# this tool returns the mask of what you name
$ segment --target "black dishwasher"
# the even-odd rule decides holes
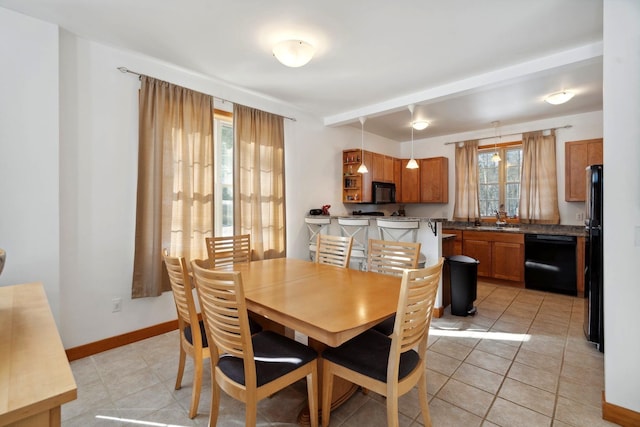
[[[525,288],[534,289],[576,296],[577,294],[576,279],[577,275],[576,268],[576,236],[535,234],[525,234]]]

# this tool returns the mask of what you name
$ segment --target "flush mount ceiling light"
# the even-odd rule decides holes
[[[361,136],[361,163],[357,171],[359,173],[363,174],[368,173],[368,170],[364,162],[364,149],[363,151],[364,143],[364,124],[366,120],[366,117],[360,117],[359,119],[361,123],[361,129],[362,127]]]
[[[301,40],[286,40],[278,43],[274,46],[272,51],[274,56],[284,65],[290,67],[300,67],[308,63],[312,58],[315,52],[315,48],[310,44]]]
[[[414,127],[412,124],[411,129],[411,158],[407,164],[406,167],[408,169],[416,169],[420,167],[414,158],[413,147],[414,149],[413,134]],[[411,122],[413,125],[413,116],[415,104],[410,104],[408,108],[411,114]]]
[[[497,148],[497,141],[500,137],[498,132],[498,128],[501,122],[497,121],[491,122],[494,126],[496,139],[494,141],[494,153],[491,158],[491,161],[497,164],[501,161],[501,158],[498,153]]]
[[[413,121],[412,124],[413,129],[418,130],[422,130],[426,129],[429,125],[429,123],[425,120],[415,120],[417,121]]]
[[[546,102],[553,105],[557,105],[565,103],[571,99],[573,98],[574,94],[573,92],[567,91],[562,91],[551,94],[545,98]]]

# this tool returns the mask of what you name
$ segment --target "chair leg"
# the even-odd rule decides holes
[[[424,426],[427,427],[431,427],[432,425],[430,415],[429,405],[428,400],[427,391],[426,372],[423,372],[422,376],[418,382],[419,390],[419,398],[423,420]]]
[[[211,380],[211,384],[212,394],[210,410],[209,426],[216,426],[219,411],[220,397],[220,389],[216,382],[215,377],[214,369],[212,369]]]
[[[255,392],[250,392],[246,394],[245,411],[246,409],[245,425],[246,427],[256,426],[257,420],[257,398]]]
[[[398,406],[398,395],[392,396],[386,396],[387,416],[387,423],[388,427],[398,427],[399,423]]]
[[[323,364],[322,368],[323,372],[322,399],[322,426],[327,427],[329,426],[331,407],[331,400],[333,388],[333,373],[330,367],[330,363],[323,360]]]
[[[175,390],[177,390],[181,389],[181,384],[183,376],[185,365],[186,357],[186,353],[182,346],[182,344],[180,344],[180,348],[179,361],[178,371],[175,386]]]
[[[197,354],[194,354],[194,368],[193,385],[191,402],[189,414],[189,418],[194,418],[197,414],[200,396],[202,380],[203,366],[203,360],[201,352],[196,349]]]
[[[318,372],[317,361],[312,361],[312,372],[306,376],[308,393],[308,401],[310,417],[310,421],[311,427],[318,427],[318,383],[317,385]]]

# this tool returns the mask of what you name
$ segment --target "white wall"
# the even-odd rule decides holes
[[[0,8],[0,57],[2,61],[0,68],[0,246],[7,251],[6,265],[0,279],[0,286],[5,285],[32,282],[43,282],[54,316],[58,314],[60,288],[59,251],[58,116],[58,31],[56,26],[49,24]]]
[[[640,299],[640,159],[640,28],[640,3],[636,0],[606,0],[604,4],[604,72],[603,77],[604,97],[604,261],[605,363],[605,383],[606,401],[640,413],[640,323],[637,318]]]
[[[132,301],[130,295],[133,248],[137,146],[137,78],[115,70],[121,66],[254,107],[297,118],[297,122],[287,122],[286,152],[287,244],[290,257],[306,258],[306,232],[302,216],[310,209],[329,203],[333,214],[371,206],[345,206],[340,202],[341,172],[341,150],[360,146],[359,128],[325,128],[321,121],[294,109],[149,58],[80,39],[63,32],[58,45],[57,27],[0,8],[0,53],[5,63],[0,69],[0,246],[8,250],[8,261],[0,280],[1,285],[43,280],[59,325],[64,344],[67,349],[176,318],[170,294]],[[605,219],[605,264],[605,295],[607,350],[605,354],[606,397],[608,401],[640,412],[640,347],[640,329],[635,316],[640,299],[638,249],[634,244],[634,228],[640,223],[638,101],[638,3],[620,0],[605,4],[605,161],[617,167],[607,169]],[[564,165],[563,141],[593,138],[603,136],[600,112],[520,126],[515,131],[574,123],[574,129],[559,131],[558,165]],[[452,146],[444,146],[441,142],[474,137],[453,135],[446,138],[418,141],[415,156],[452,155]],[[366,134],[365,149],[397,156],[408,156],[409,147]],[[563,221],[584,207],[561,203]],[[123,298],[123,312],[110,313],[111,297]],[[441,216],[442,206],[435,206],[436,212],[424,216]],[[422,208],[409,207],[409,214],[419,215]],[[559,181],[559,198],[564,199],[564,184]],[[453,206],[446,206],[450,217]]]
[[[288,230],[287,243],[290,257],[306,258],[306,230],[302,222],[305,211],[323,204],[335,204],[339,201],[340,169],[339,155],[343,144],[350,144],[351,132],[340,129],[325,129],[318,120],[285,106],[254,97],[206,78],[142,56],[112,48],[61,32],[61,210],[63,298],[62,335],[67,348],[174,319],[175,311],[170,292],[156,298],[130,299],[134,245],[137,154],[137,93],[140,83],[134,75],[120,73],[116,68],[120,66],[191,88],[279,114],[297,117],[295,122],[286,121],[286,183]],[[122,312],[111,313],[111,298],[122,298]]]
[[[135,222],[135,206],[137,155],[137,92],[140,84],[134,75],[120,73],[116,68],[120,66],[220,97],[286,116],[297,117],[295,122],[285,121],[287,134],[286,147],[287,243],[289,256],[303,258],[307,257],[306,234],[303,217],[308,210],[328,203],[340,211],[341,150],[360,145],[360,131],[354,128],[335,129],[325,128],[320,119],[308,116],[290,106],[257,97],[242,90],[156,60],[89,41],[73,35],[55,26],[0,8],[1,52],[11,66],[2,67],[1,127],[0,186],[3,201],[0,224],[0,246],[7,250],[8,259],[0,284],[5,285],[37,280],[44,282],[66,349],[174,319],[175,311],[169,292],[157,298],[130,299]],[[111,298],[122,298],[122,312],[111,313]],[[372,146],[380,152],[382,138],[370,136]]]
[[[565,142],[570,141],[598,138],[603,137],[602,110],[578,115],[565,116],[501,127],[501,133],[507,134],[572,125],[571,129],[559,129],[556,134],[556,153],[559,207],[562,225],[583,225],[583,221],[578,220],[576,215],[584,212],[584,202],[565,202]],[[446,142],[476,139],[481,138],[480,145],[493,144],[495,139],[487,136],[494,135],[495,130],[491,128],[484,131],[471,132],[424,139],[414,141],[414,154],[416,158],[444,156],[449,158],[449,204],[438,204],[406,205],[407,214],[414,216],[439,217],[452,218],[455,192],[455,148],[453,144],[445,145]],[[401,153],[398,157],[410,158],[410,143],[401,143]],[[502,138],[502,142],[521,140],[521,134]]]

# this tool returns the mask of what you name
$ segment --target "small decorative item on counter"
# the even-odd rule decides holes
[[[309,211],[309,215],[321,215],[323,211],[321,210],[323,209],[312,209]]]
[[[331,205],[323,205],[322,208],[322,215],[330,215],[329,211],[329,207],[330,209]]]

